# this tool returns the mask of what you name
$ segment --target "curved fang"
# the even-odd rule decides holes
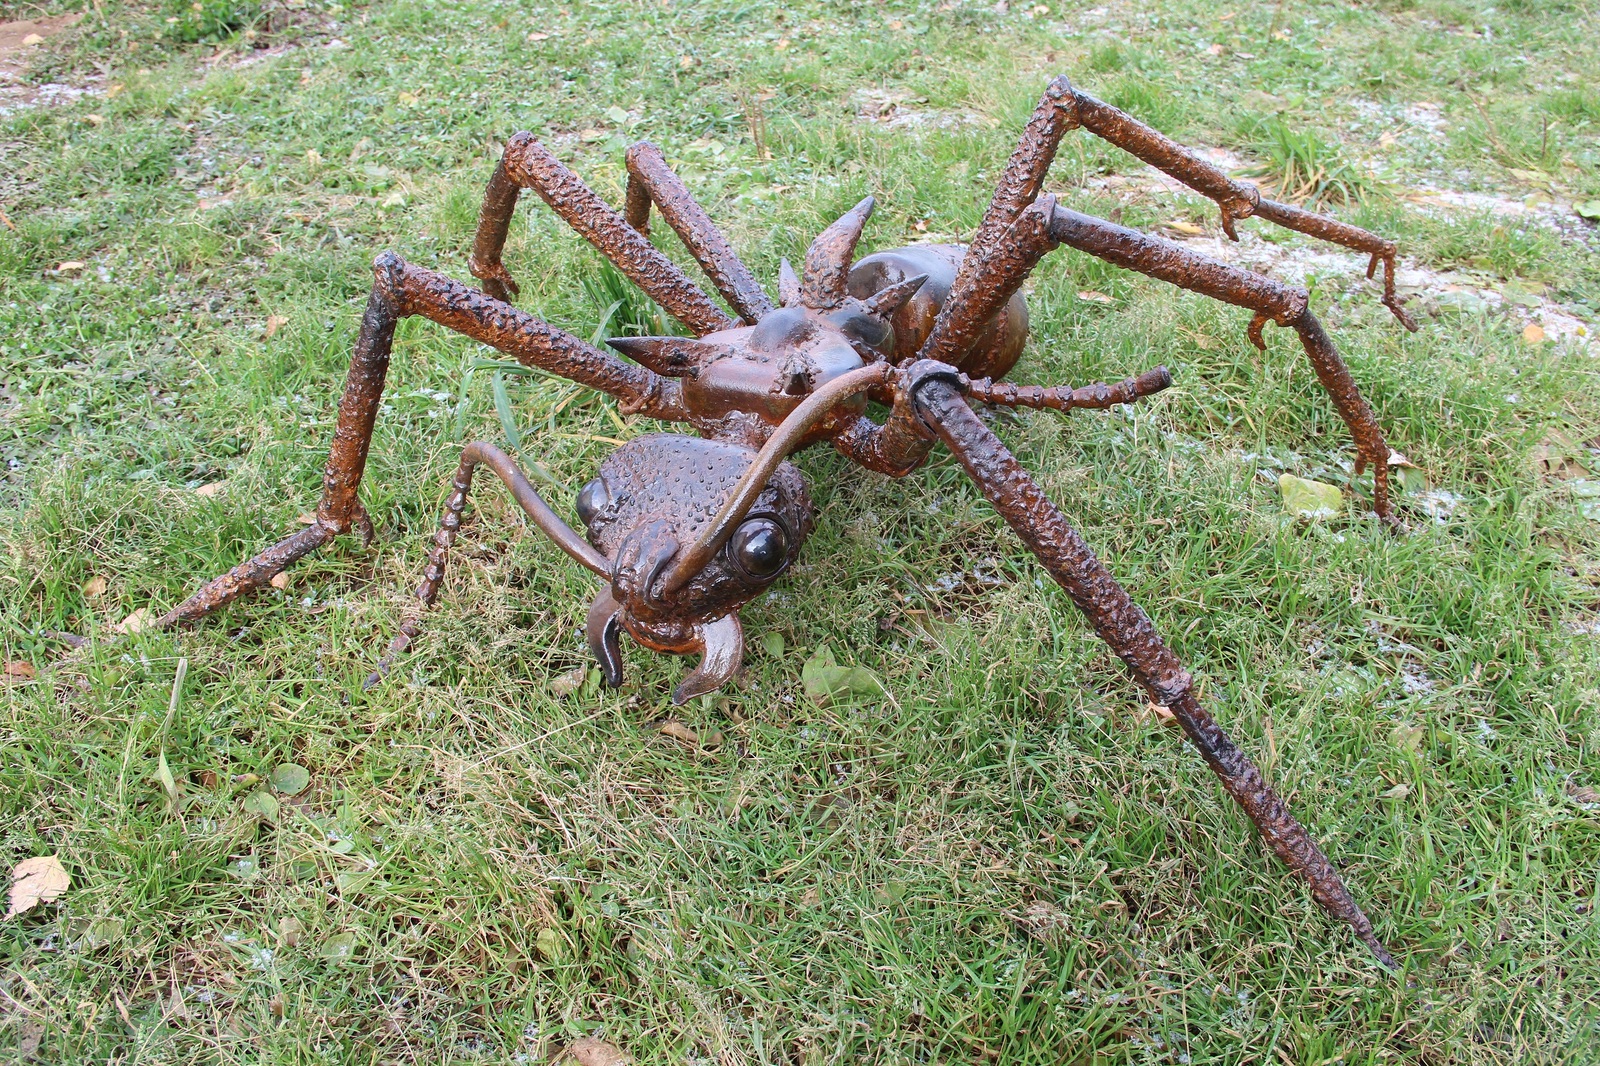
[[[805,305],[822,311],[838,307],[847,296],[846,283],[855,248],[865,224],[875,205],[874,197],[867,196],[817,236],[809,248],[804,259],[801,290]]]
[[[621,607],[613,596],[611,586],[607,583],[601,589],[589,609],[586,624],[586,635],[589,648],[601,668],[603,680],[610,687],[620,687],[623,680],[622,658],[620,649]]]
[[[741,668],[744,651],[742,626],[736,613],[731,613],[711,622],[696,627],[696,635],[703,647],[703,656],[700,665],[680,682],[672,694],[673,705],[681,705],[695,697],[716,691],[734,677]]]

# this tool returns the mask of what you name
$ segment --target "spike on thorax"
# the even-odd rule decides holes
[[[806,306],[821,310],[830,310],[840,305],[847,296],[847,281],[855,247],[875,205],[874,197],[867,196],[819,234],[808,250],[804,261],[799,300]]]

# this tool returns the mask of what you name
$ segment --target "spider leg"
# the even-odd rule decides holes
[[[160,627],[189,624],[268,582],[284,568],[354,527],[369,534],[372,527],[357,497],[389,363],[396,324],[400,318],[418,314],[494,347],[523,363],[618,396],[624,411],[677,421],[687,420],[678,383],[595,348],[523,312],[435,272],[410,265],[390,252],[374,261],[375,282],[354,349],[323,478],[323,492],[314,523],[214,579],[158,621]]]
[[[945,442],[992,505],[1051,574],[1156,703],[1168,708],[1214,773],[1284,863],[1310,885],[1314,899],[1331,915],[1345,922],[1388,969],[1396,965],[1325,853],[1265,782],[1258,768],[1228,737],[1194,695],[1192,679],[1146,616],[1025,470],[963,400],[955,368],[922,361],[906,372],[911,400],[924,423]]]
[[[487,188],[468,269],[484,282],[485,293],[503,302],[518,290],[500,258],[520,189],[532,188],[551,208],[666,311],[700,336],[738,324],[722,311],[679,268],[551,154],[531,133],[521,132],[511,138]]]
[[[1408,330],[1415,332],[1419,327],[1404,308],[1395,291],[1396,244],[1364,229],[1295,206],[1264,199],[1255,185],[1230,178],[1222,170],[1123,111],[1069,86],[1066,93],[1073,123],[1128,152],[1216,202],[1221,213],[1223,229],[1229,238],[1238,240],[1233,221],[1255,215],[1283,227],[1369,254],[1370,258],[1366,274],[1371,279],[1380,261],[1384,268],[1384,304]]]
[[[648,215],[652,201],[718,290],[747,324],[752,324],[774,309],[771,300],[676,173],[667,165],[660,148],[646,140],[630,146],[626,155],[628,178],[625,206],[625,221],[640,233],[648,235]]]
[[[452,483],[452,490],[440,519],[422,579],[415,594],[418,605],[416,612],[407,618],[364,684],[369,689],[390,672],[393,663],[409,646],[421,630],[421,614],[433,605],[442,582],[450,550],[458,534],[476,467],[485,464],[498,476],[533,523],[548,535],[569,555],[604,578],[609,578],[610,568],[606,560],[551,509],[508,455],[491,444],[476,441],[464,449]]]
[[[1038,261],[1052,249],[1064,243],[1117,265],[1255,312],[1247,333],[1256,347],[1265,349],[1262,328],[1268,320],[1295,329],[1318,377],[1350,431],[1358,447],[1357,474],[1370,462],[1374,469],[1374,510],[1387,524],[1396,525],[1388,494],[1388,448],[1378,423],[1330,338],[1310,311],[1308,292],[1215,260],[1177,244],[1060,207],[1048,193],[1030,204],[1009,228],[1006,240],[991,249],[964,290],[953,288],[918,356],[957,365],[971,348],[984,321],[1014,293]]]

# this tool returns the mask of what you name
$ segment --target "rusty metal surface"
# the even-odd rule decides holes
[[[1191,676],[1160,637],[1147,615],[1135,604],[1078,533],[999,440],[973,413],[961,397],[959,384],[947,377],[948,367],[920,363],[909,372],[922,378],[913,384],[914,398],[926,419],[1002,517],[1051,574],[1156,703],[1169,709],[1206,761],[1279,857],[1311,885],[1315,899],[1333,916],[1349,924],[1357,936],[1391,969],[1396,965],[1324,853],[1265,782],[1252,761],[1238,749],[1194,697]]]
[[[1374,509],[1396,525],[1387,490],[1387,448],[1382,431],[1332,341],[1310,311],[1307,291],[1212,260],[1179,245],[1067,209],[1042,188],[1063,134],[1080,126],[1135,154],[1219,202],[1226,227],[1252,215],[1365,252],[1386,266],[1386,304],[1413,327],[1392,292],[1394,244],[1345,223],[1268,200],[1143,124],[1057,79],[1052,81],[1013,153],[970,248],[941,244],[894,249],[853,260],[874,201],[868,196],[816,237],[798,274],[783,260],[776,308],[653,144],[631,148],[623,214],[615,212],[528,133],[514,135],[489,182],[469,264],[482,292],[386,253],[375,262],[375,283],[351,361],[315,523],[212,581],[160,621],[163,626],[194,622],[347,531],[372,532],[358,496],[398,318],[422,316],[532,366],[613,395],[624,412],[690,425],[700,434],[648,433],[617,448],[575,496],[582,537],[539,497],[507,454],[482,442],[464,449],[416,597],[419,612],[407,618],[369,682],[377,682],[420,632],[421,613],[437,596],[479,464],[493,469],[537,527],[602,580],[585,621],[585,636],[609,684],[623,683],[622,637],[655,651],[701,656],[671,695],[676,703],[715,690],[737,676],[744,652],[739,610],[788,571],[814,525],[813,504],[791,453],[824,441],[861,467],[900,477],[912,472],[941,440],[1155,701],[1171,709],[1195,747],[1280,858],[1311,885],[1316,900],[1391,967],[1394,962],[1322,851],[1195,698],[1188,673],[1104,565],[972,409],[972,402],[1066,412],[1136,402],[1172,385],[1163,366],[1119,382],[1079,387],[1018,386],[1002,380],[1023,350],[1028,320],[1020,287],[1042,257],[1061,245],[1253,312],[1247,334],[1261,348],[1267,321],[1295,330],[1322,384],[1356,440],[1360,468],[1374,465]],[[517,285],[500,258],[522,188],[530,188],[697,337],[616,338],[613,355],[509,305]],[[653,203],[744,322],[729,316],[645,238]],[[868,398],[889,407],[882,420],[868,415]]]
[[[638,142],[625,155],[629,178],[625,215],[627,222],[642,233],[647,233],[648,210],[652,201],[718,290],[747,324],[754,324],[774,309],[773,303],[678,176],[668,166],[660,149],[649,142]]]
[[[700,335],[733,326],[737,323],[719,309],[678,267],[582,182],[531,135],[522,132],[508,142],[502,165],[511,182],[534,190],[548,206],[672,316]],[[485,211],[491,206],[486,196]],[[500,258],[496,247],[493,258]]]

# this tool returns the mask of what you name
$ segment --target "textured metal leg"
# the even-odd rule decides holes
[[[1254,763],[1232,742],[1193,695],[1191,677],[1157,633],[1151,621],[1120,586],[1082,538],[995,435],[979,420],[962,398],[952,367],[924,373],[912,397],[925,422],[950,448],[989,501],[1041,562],[1157,703],[1168,708],[1207,763],[1283,862],[1310,884],[1314,898],[1331,915],[1344,921],[1385,967],[1396,968],[1393,959],[1325,854],[1265,782]]]
[[[375,271],[376,279],[353,353],[323,480],[323,495],[313,525],[283,540],[212,581],[158,621],[160,627],[188,624],[218,609],[242,595],[269,583],[277,573],[355,525],[370,539],[371,525],[357,497],[390,357],[396,322],[403,313],[399,306],[398,276],[381,257]]]
[[[625,207],[625,221],[642,234],[648,233],[648,213],[652,201],[727,302],[750,325],[774,309],[773,303],[675,172],[668,166],[660,149],[650,142],[639,142],[630,147],[626,156],[629,175]]]
[[[1396,293],[1394,276],[1397,245],[1364,229],[1291,205],[1263,199],[1255,185],[1232,179],[1217,167],[1138,120],[1088,94],[1069,88],[1065,105],[1070,109],[1073,123],[1132,154],[1216,202],[1221,213],[1224,231],[1233,241],[1238,239],[1233,221],[1255,215],[1289,229],[1369,254],[1367,277],[1372,277],[1380,261],[1384,268],[1384,294],[1382,301],[1408,330],[1415,331],[1419,328],[1403,307]]]
[[[502,253],[521,188],[507,175],[505,161],[503,157],[498,163],[487,187],[476,232],[473,251],[469,259],[469,271],[483,282],[483,291],[492,298],[508,302],[519,293],[519,286],[502,263]]]
[[[699,335],[739,325],[720,309],[679,268],[551,154],[532,134],[523,132],[512,136],[500,165],[509,183],[535,191],[552,209],[666,311]],[[493,178],[485,204],[485,218],[498,218],[507,194],[497,189]]]
[[[1219,262],[1171,242],[1056,206],[1050,214],[1049,237],[1112,263],[1255,312],[1248,332],[1253,343],[1264,350],[1263,327],[1268,320],[1296,330],[1320,380],[1358,445],[1357,473],[1369,462],[1374,468],[1374,511],[1390,526],[1399,526],[1391,508],[1388,491],[1388,447],[1376,419],[1340,355],[1309,308],[1309,292]]]

